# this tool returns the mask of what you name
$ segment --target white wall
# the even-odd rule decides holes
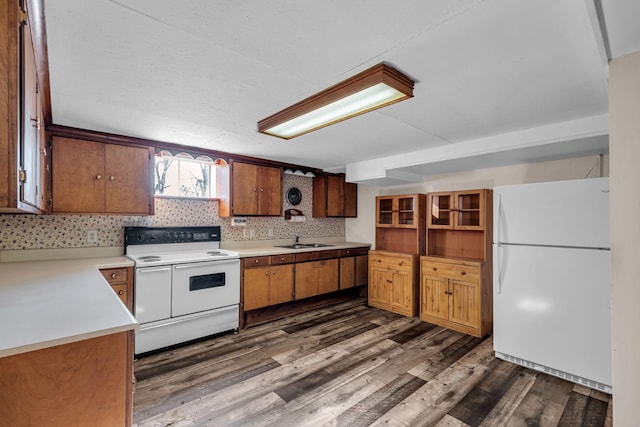
[[[535,163],[514,165],[496,168],[482,169],[460,173],[436,175],[424,177],[424,182],[416,184],[390,187],[375,187],[363,185],[358,185],[358,218],[346,220],[345,228],[346,240],[375,244],[375,197],[379,195],[421,193],[440,191],[458,190],[484,188],[492,188],[497,185],[504,185],[595,177],[609,175],[608,155],[604,155],[602,159],[598,156],[591,156]]]
[[[613,421],[615,426],[640,426],[640,412],[638,408],[640,393],[640,341],[638,329],[640,325],[640,253],[638,246],[640,239],[640,169],[637,162],[640,157],[640,51],[610,61],[609,90],[609,114],[611,169],[610,185],[612,273],[613,385],[614,392]]]

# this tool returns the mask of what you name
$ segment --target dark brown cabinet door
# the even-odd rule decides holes
[[[340,275],[339,273],[340,281],[340,289],[350,288],[355,286],[356,263],[355,261],[356,257],[344,257],[340,259]]]
[[[54,137],[52,152],[52,188],[53,212],[88,213],[105,212],[105,197],[104,144],[76,139]]]
[[[150,154],[148,149],[135,147],[112,145],[106,144],[104,148],[105,152],[105,189],[106,211],[112,213],[149,214],[152,199],[150,189],[151,185],[149,171]]]
[[[328,175],[327,180],[327,216],[332,217],[340,217],[344,216],[344,177]]]
[[[260,215],[269,215],[276,216],[281,214],[282,204],[282,173],[279,168],[269,167],[259,167],[259,177],[257,198],[257,213]]]

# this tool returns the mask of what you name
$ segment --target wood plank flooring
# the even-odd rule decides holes
[[[134,396],[134,424],[138,426],[386,426],[612,426],[611,396],[497,359],[493,355],[492,338],[479,339],[423,322],[366,306],[366,300],[359,299],[247,329],[236,335],[230,334],[142,358],[135,362],[136,388]]]

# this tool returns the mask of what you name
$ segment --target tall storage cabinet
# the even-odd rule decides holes
[[[376,199],[376,250],[369,252],[369,287],[368,291],[369,305],[411,317],[418,315],[419,297],[419,256],[425,254],[426,194],[409,194],[405,195],[379,196]]]
[[[16,212],[41,213],[46,210],[45,195],[46,172],[45,149],[46,142],[40,90],[36,65],[34,47],[29,23],[31,14],[22,0],[7,0],[0,5],[0,69],[0,212]]]
[[[491,249],[492,229],[492,191],[485,189],[464,191],[429,193],[428,198],[427,231],[427,255],[420,258],[420,316],[422,320],[450,328],[479,337],[487,335],[492,329],[492,253]]]

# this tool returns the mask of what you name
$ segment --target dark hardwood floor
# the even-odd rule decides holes
[[[134,423],[139,426],[355,426],[381,425],[404,426],[611,426],[611,396],[569,382],[496,359],[493,355],[492,338],[479,339],[423,322],[366,306],[366,300],[356,300],[247,329],[236,335],[230,334],[142,358],[135,362],[136,387],[134,397]]]

